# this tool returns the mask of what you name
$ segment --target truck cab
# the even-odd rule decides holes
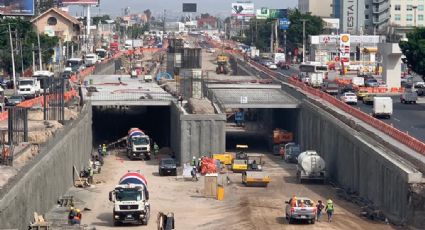
[[[149,136],[145,135],[137,135],[135,136],[130,136],[128,139],[128,147],[127,151],[129,159],[142,159],[149,160],[151,151],[150,146],[150,140]]]
[[[127,223],[147,225],[149,220],[150,214],[149,194],[146,187],[142,184],[121,184],[116,186],[114,190],[109,193],[109,200],[114,203],[113,213],[113,217],[114,225],[118,225],[122,223]]]
[[[18,83],[18,95],[24,96],[26,98],[36,97],[40,95],[41,91],[39,79],[38,81],[37,78],[21,78]]]

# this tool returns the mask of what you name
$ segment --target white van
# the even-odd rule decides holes
[[[47,88],[50,86],[46,85],[45,84],[45,80],[47,85],[48,79],[47,81],[48,78],[52,78],[54,77],[54,73],[49,71],[35,71],[33,75],[33,78],[37,79],[39,81],[40,87],[40,94],[43,94],[45,90],[45,88]]]
[[[86,67],[94,66],[99,60],[98,55],[94,53],[90,53],[90,54],[85,55],[85,63]]]

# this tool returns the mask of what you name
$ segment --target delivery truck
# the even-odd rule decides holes
[[[373,114],[372,112],[373,117],[380,118],[380,117],[385,118],[390,118],[393,112],[393,105],[392,98],[390,97],[374,97],[373,100]]]

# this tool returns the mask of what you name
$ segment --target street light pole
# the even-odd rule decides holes
[[[10,42],[12,65],[13,84],[14,92],[16,92],[16,80],[15,63],[14,55],[13,44],[11,30],[10,24],[8,24],[9,36]]]
[[[303,24],[303,48],[302,61],[304,64],[305,60],[305,48],[306,50],[305,43],[305,25],[306,21],[309,21],[306,19],[301,19],[301,20]]]

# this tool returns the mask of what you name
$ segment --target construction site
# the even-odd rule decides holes
[[[155,229],[405,229],[409,225],[421,230],[424,197],[422,176],[423,164],[400,160],[395,149],[364,134],[361,123],[343,122],[349,115],[331,111],[311,97],[274,79],[260,77],[267,73],[218,47],[214,52],[207,52],[213,45],[193,37],[185,37],[189,47],[183,47],[183,39],[170,40],[165,49],[132,53],[113,59],[82,80],[84,86],[79,88],[80,100],[71,100],[61,113],[65,122],[45,121],[42,110],[32,109],[28,114],[28,133],[23,135],[30,144],[21,144],[24,151],[14,158],[13,166],[1,166],[9,176],[0,178],[1,228],[26,228],[31,221],[35,227],[47,225],[52,229],[117,229],[134,228]],[[334,213],[333,220],[329,223],[325,212],[317,221],[315,204],[319,201],[333,200]],[[80,225],[72,225],[69,215],[76,209],[80,215]],[[302,207],[312,213],[293,214]],[[296,196],[303,206],[291,205]],[[406,196],[415,203],[406,204]]]

